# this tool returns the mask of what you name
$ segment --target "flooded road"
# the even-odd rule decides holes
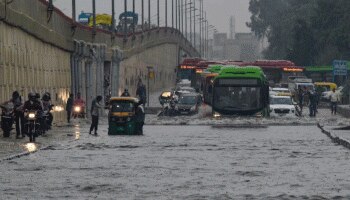
[[[1,171],[0,178],[0,192],[3,199],[61,199],[65,198],[74,199],[238,199],[349,199],[350,193],[349,150],[334,144],[314,126],[272,126],[265,128],[244,129],[222,128],[215,128],[208,126],[145,126],[144,136],[107,136],[107,126],[102,126],[98,137],[87,134],[87,129],[82,128],[76,134],[78,140],[62,142],[33,154],[9,161],[0,162]]]

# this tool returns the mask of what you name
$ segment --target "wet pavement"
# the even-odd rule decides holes
[[[0,192],[4,199],[26,198],[31,199],[90,199],[94,198],[101,199],[323,199],[350,199],[349,162],[350,150],[335,144],[315,126],[270,126],[266,128],[214,128],[210,126],[145,126],[144,136],[107,136],[107,127],[104,123],[100,129],[98,138],[87,134],[87,126],[82,126],[79,131],[79,140],[63,141],[28,156],[0,163],[2,170],[0,177]]]

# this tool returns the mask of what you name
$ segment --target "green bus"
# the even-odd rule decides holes
[[[201,91],[203,95],[203,100],[205,104],[211,105],[212,97],[212,83],[214,78],[216,77],[223,66],[224,65],[210,65],[202,75],[201,78]]]
[[[260,67],[252,66],[241,67],[235,66],[226,66],[221,68],[221,70],[217,76],[213,80],[212,110],[214,117],[225,115],[248,115],[261,114],[264,116],[269,116],[269,84],[265,75]]]

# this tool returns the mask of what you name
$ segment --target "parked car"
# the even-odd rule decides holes
[[[184,94],[180,96],[177,104],[175,108],[178,112],[180,114],[191,114],[198,113],[200,103],[201,103],[200,99],[198,98],[198,94],[196,93],[187,93],[189,94]]]
[[[277,117],[285,116],[288,117],[295,117],[296,115],[296,111],[295,106],[290,96],[270,96],[270,116]]]

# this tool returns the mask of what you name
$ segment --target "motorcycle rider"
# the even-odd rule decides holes
[[[1,104],[0,107],[2,108],[1,119],[1,127],[3,131],[3,137],[8,137],[10,136],[10,132],[12,129],[13,122],[14,118],[14,105],[12,101],[10,100],[11,101],[7,101]]]
[[[130,95],[128,91],[128,89],[124,89],[124,91],[121,96],[124,97],[130,97]]]
[[[42,114],[43,108],[41,102],[37,99],[38,95],[32,92],[31,91],[28,95],[28,100],[24,103],[23,107],[23,111],[37,111],[38,118],[40,118],[41,112]],[[26,133],[29,137],[28,133],[27,132]],[[40,121],[39,119],[39,123],[41,123]],[[27,130],[25,129],[24,129],[25,131]]]
[[[24,115],[20,108],[22,105],[22,100],[20,95],[17,90],[12,93],[12,97],[11,101],[13,102],[14,106],[15,119],[16,127],[16,137],[17,139],[24,138],[25,136],[24,131],[23,133],[24,123]]]
[[[74,100],[73,107],[78,106],[81,108],[81,111],[84,115],[85,107],[85,102],[81,97],[81,93],[77,93],[77,98]],[[76,117],[74,114],[74,118]]]
[[[53,118],[53,116],[51,112],[50,112],[52,109],[54,105],[52,105],[51,100],[51,96],[49,92],[45,92],[42,98],[43,108],[44,110],[44,114],[47,118],[47,120],[44,120],[44,122],[46,126],[47,129],[51,129]]]

